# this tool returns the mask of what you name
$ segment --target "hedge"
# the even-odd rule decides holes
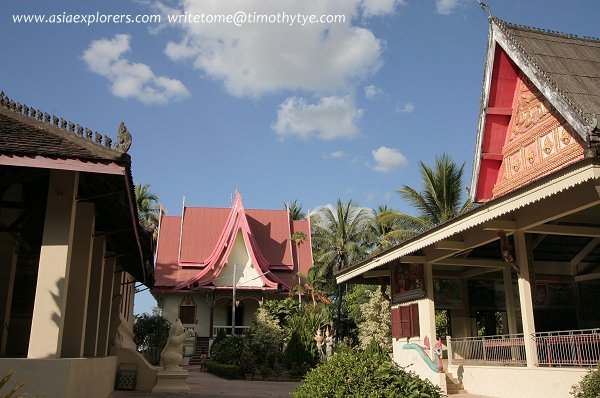
[[[242,371],[240,366],[227,364],[222,364],[215,361],[207,361],[205,365],[208,372],[212,373],[218,376],[229,379],[237,379],[243,377]]]

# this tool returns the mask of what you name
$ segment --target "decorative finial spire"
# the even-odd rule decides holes
[[[129,150],[132,142],[132,136],[122,120],[119,126],[118,133],[117,142],[114,149],[120,152],[125,153]]]
[[[479,5],[482,9],[487,11],[488,15],[488,19],[491,19],[492,17],[491,7],[487,4],[481,1],[482,0],[477,0],[477,1]]]

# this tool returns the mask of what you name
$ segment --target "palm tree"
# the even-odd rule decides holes
[[[464,169],[464,163],[459,167],[448,154],[436,155],[434,170],[420,161],[420,169],[423,185],[423,192],[418,192],[405,184],[398,192],[400,196],[416,209],[419,213],[418,217],[411,217],[406,220],[413,224],[418,230],[422,231],[447,221],[461,214],[470,209],[471,205],[470,199],[462,201],[463,190],[462,185],[462,177]]]
[[[309,270],[307,275],[299,274],[297,275],[299,279],[299,283],[290,290],[290,296],[301,294],[310,296],[313,304],[313,308],[317,308],[317,302],[320,302],[324,304],[331,304],[331,300],[329,298],[325,287],[328,285],[328,280],[320,273],[320,269],[312,266]]]
[[[401,242],[417,234],[417,228],[415,228],[415,221],[409,216],[392,209],[385,205],[379,205],[374,211],[374,217],[371,221],[368,226],[369,239],[372,246],[370,254],[376,253],[396,245]]]
[[[150,191],[150,184],[135,184],[135,190],[136,202],[140,224],[147,230],[154,233],[157,231],[160,210],[160,206],[158,205],[159,197]]]
[[[329,282],[327,287],[331,295],[335,295],[337,316],[335,329],[342,335],[341,324],[342,285],[336,285],[333,275],[334,270],[342,269],[366,256],[369,248],[368,222],[372,219],[373,213],[371,209],[356,207],[351,200],[344,204],[339,198],[335,208],[323,207],[311,219],[313,250],[315,262],[315,271]]]
[[[290,220],[302,220],[306,219],[306,213],[302,211],[302,205],[297,203],[297,202],[296,198],[293,202],[289,203],[284,203],[284,207],[289,213]]]
[[[329,278],[333,277],[334,268],[341,269],[364,257],[367,253],[368,247],[368,222],[372,217],[372,210],[355,206],[350,199],[345,205],[339,198],[335,209],[324,207],[311,217],[312,239],[316,265],[322,267],[327,271],[323,273]]]

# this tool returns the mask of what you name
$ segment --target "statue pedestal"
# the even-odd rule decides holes
[[[169,371],[159,370],[157,374],[157,382],[153,389],[152,388],[152,393],[163,392],[190,392],[191,390],[187,383],[187,379],[189,375],[188,371],[183,370],[177,371]]]

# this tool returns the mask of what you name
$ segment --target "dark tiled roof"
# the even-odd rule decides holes
[[[27,106],[16,103],[0,93],[0,154],[32,156],[30,155],[39,155],[52,158],[71,158],[95,161],[130,161],[129,155],[114,149],[111,138],[107,137],[75,124]]]
[[[529,60],[537,70],[541,76],[558,94],[562,96],[572,109],[586,121],[588,125],[595,125],[595,121],[600,119],[600,39],[596,38],[586,37],[512,24],[493,17],[492,22],[502,29],[509,39]]]

